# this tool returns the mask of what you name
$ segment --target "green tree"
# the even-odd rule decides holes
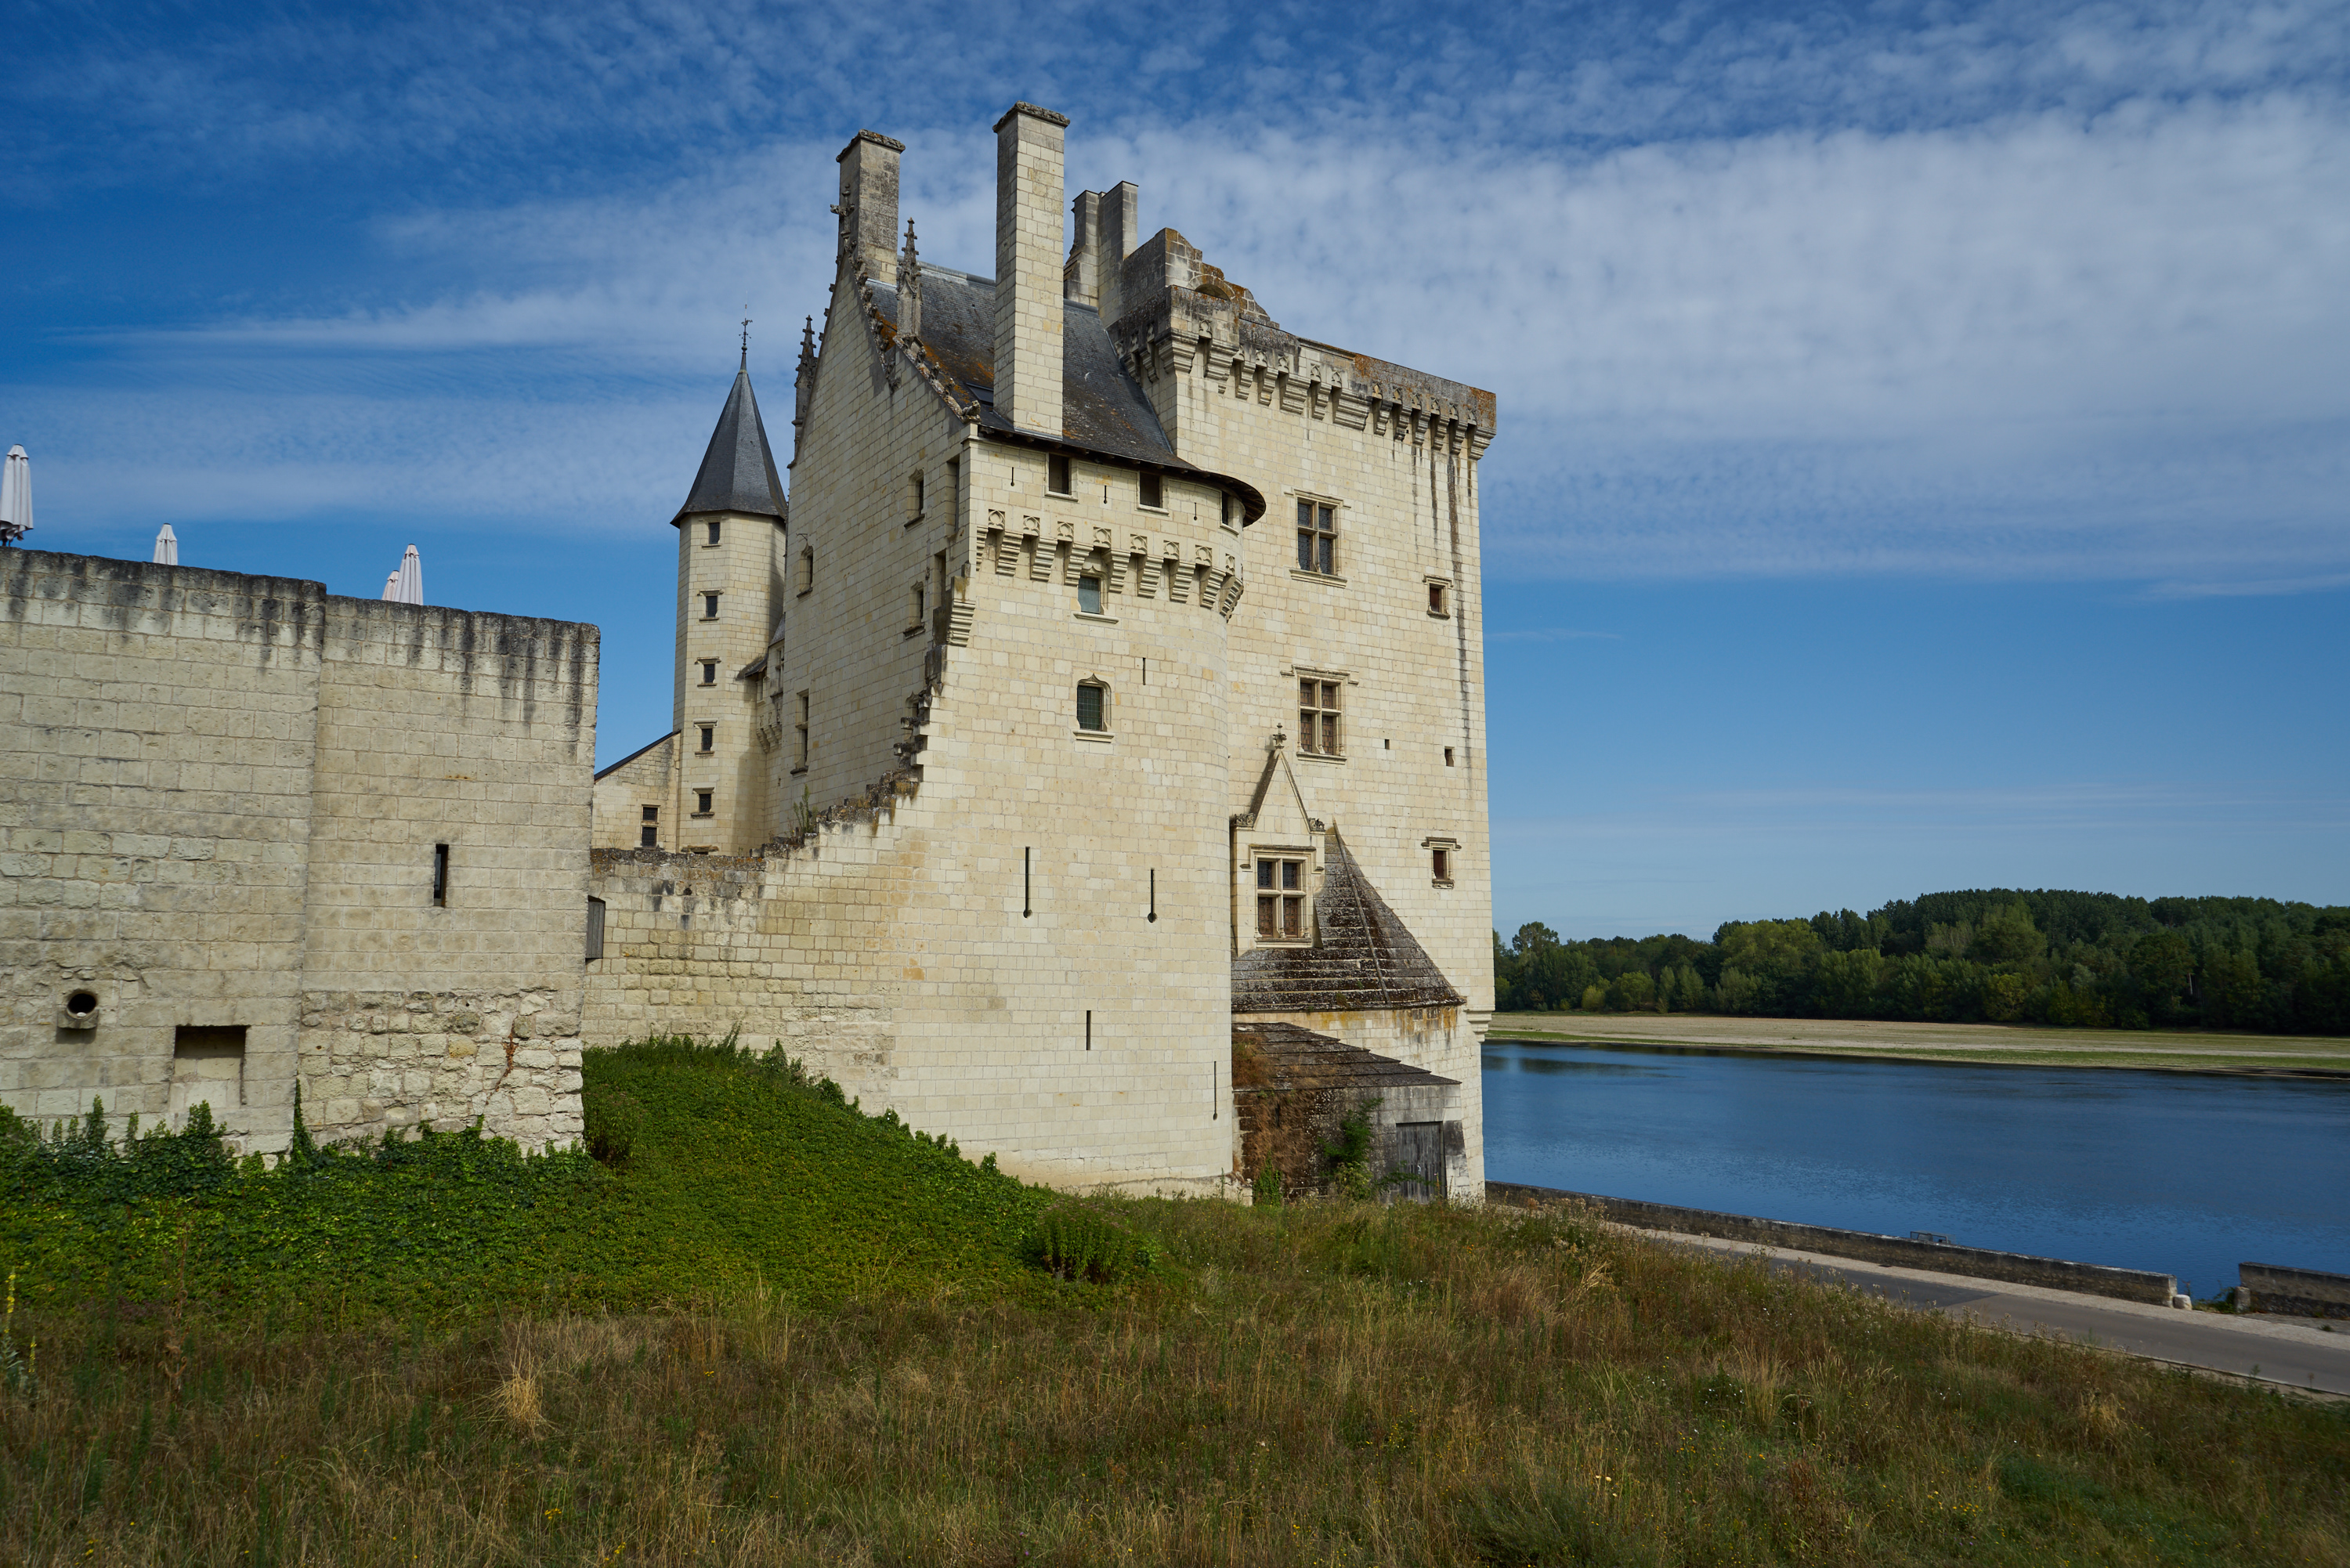
[[[1820,957],[1814,992],[1814,1005],[1821,1016],[1835,1018],[1864,1018],[1875,1016],[1878,1010],[1877,987],[1886,961],[1874,948],[1826,952]]]
[[[2040,958],[2046,950],[2046,939],[2034,924],[2030,906],[2021,898],[1986,912],[1976,926],[1966,957],[1992,965],[2026,962]]]

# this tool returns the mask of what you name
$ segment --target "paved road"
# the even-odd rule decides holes
[[[1840,1280],[1916,1308],[1974,1315],[1988,1324],[2019,1332],[2074,1339],[2151,1358],[2319,1393],[2350,1397],[2350,1323],[2336,1324],[2331,1333],[2308,1321],[2186,1312],[2081,1294],[1880,1265],[1813,1253],[1767,1251],[1773,1266],[1814,1278]],[[1645,1231],[1657,1239],[1726,1254],[1752,1255],[1766,1250],[1711,1238]]]

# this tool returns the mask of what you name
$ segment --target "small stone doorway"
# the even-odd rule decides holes
[[[1386,1190],[1390,1201],[1443,1201],[1447,1193],[1442,1122],[1398,1123],[1393,1129],[1393,1171],[1400,1179]]]

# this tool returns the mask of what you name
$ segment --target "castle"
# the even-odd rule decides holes
[[[522,798],[580,765],[569,704],[593,701],[593,628],[421,625],[453,612],[325,597],[286,649],[328,674],[349,661],[379,673],[375,742],[354,757],[330,747],[326,686],[317,695],[311,792],[374,786],[400,799],[377,846],[400,873],[347,908],[313,890],[281,936],[297,956],[269,1042],[237,1069],[276,1108],[246,1121],[265,1146],[297,1075],[327,1135],[435,1116],[555,1137],[577,1126],[577,1049],[660,1031],[776,1042],[860,1097],[1035,1180],[1156,1190],[1213,1190],[1269,1163],[1304,1176],[1337,1116],[1375,1100],[1376,1158],[1429,1195],[1482,1191],[1480,1046],[1492,1007],[1476,474],[1495,424],[1490,393],[1290,334],[1172,228],[1141,237],[1136,186],[1079,194],[1064,253],[1063,117],[1021,103],[999,121],[993,278],[925,263],[899,210],[900,142],[864,130],[840,154],[837,270],[823,324],[800,348],[788,465],[777,466],[744,360],[679,514],[672,727],[557,805]],[[107,954],[22,914],[0,906],[16,1001],[0,1050],[0,1100],[44,1114],[107,1075],[59,1070],[58,990],[106,971]],[[536,877],[476,882],[541,965],[504,970],[441,939],[415,866],[437,819],[425,800],[482,799],[478,834],[431,838],[442,878],[502,837],[554,846]],[[19,669],[36,623],[99,625],[93,602],[172,597],[171,569],[107,563],[5,604]],[[398,759],[400,680],[430,713],[496,732],[476,768]],[[140,1045],[145,1098],[185,1102],[203,1074],[154,1034]],[[315,909],[390,982],[387,990],[313,958]],[[47,819],[0,825],[63,837],[113,787],[60,793]],[[390,618],[380,652],[336,652],[369,618]],[[251,681],[257,631],[213,629]]]

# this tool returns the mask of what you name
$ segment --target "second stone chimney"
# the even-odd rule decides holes
[[[840,168],[839,229],[839,259],[842,268],[889,285],[896,281],[900,142],[869,130],[860,130],[837,158]]]
[[[1058,437],[1064,433],[1063,198],[1066,116],[1033,105],[1017,102],[994,126],[998,140],[996,259],[993,335],[993,410],[1016,427]]]
[[[1139,188],[1133,182],[1121,182],[1102,199],[1099,222],[1098,306],[1103,323],[1114,326],[1127,308],[1122,283],[1123,263],[1139,243]]]
[[[1098,303],[1098,267],[1101,195],[1088,190],[1078,196],[1073,205],[1075,234],[1071,253],[1064,269],[1064,295],[1067,300],[1095,307]]]

